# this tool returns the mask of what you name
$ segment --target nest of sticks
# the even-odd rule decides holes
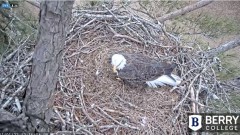
[[[227,98],[226,93],[220,82],[216,79],[215,69],[218,64],[218,58],[206,58],[200,44],[190,43],[185,43],[177,36],[167,32],[161,23],[145,19],[123,7],[111,10],[106,7],[101,11],[75,10],[73,14],[73,19],[67,36],[66,47],[63,56],[63,66],[59,74],[59,80],[55,94],[54,107],[54,115],[52,123],[58,131],[58,133],[64,133],[103,134],[188,134],[187,128],[188,124],[187,113],[216,112],[219,108],[212,107],[213,102],[221,100],[224,105]],[[112,54],[121,52],[138,53],[164,61],[174,62],[179,65],[174,72],[183,78],[182,84],[175,88],[167,87],[156,88],[134,89],[116,79],[116,75],[112,71],[110,60]],[[21,46],[16,50],[3,57],[1,64],[1,79],[1,108],[17,115],[21,112],[22,96],[28,82],[32,55],[32,51],[29,51],[30,42],[23,42]]]
[[[63,67],[60,74],[58,89],[55,95],[55,104],[54,109],[57,115],[55,117],[55,123],[60,123],[62,130],[67,131],[83,132],[91,134],[101,133],[108,134],[112,134],[116,133],[121,134],[187,134],[187,113],[200,112],[204,112],[209,109],[208,104],[208,99],[217,98],[220,85],[213,69],[217,62],[210,58],[204,58],[204,52],[200,46],[184,44],[180,41],[178,37],[166,32],[162,24],[158,23],[142,18],[126,9],[116,10],[111,10],[107,9],[103,11],[97,11],[75,10],[74,16],[70,31],[67,38],[67,44],[63,59]],[[134,89],[116,79],[115,75],[112,71],[110,60],[112,54],[121,52],[134,53],[140,53],[144,55],[164,61],[175,62],[178,66],[175,72],[182,77],[183,81],[177,88],[163,87],[155,89],[147,88],[143,90],[136,88]]]

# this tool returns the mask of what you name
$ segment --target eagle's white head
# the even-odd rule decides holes
[[[127,61],[123,55],[119,54],[114,54],[111,59],[111,63],[113,67],[113,72],[115,72],[116,74],[117,70],[120,70],[124,68],[125,66]]]

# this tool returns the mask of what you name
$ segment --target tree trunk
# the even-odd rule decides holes
[[[180,15],[183,15],[184,14],[200,8],[209,4],[214,1],[212,0],[208,0],[210,1],[201,0],[203,1],[200,1],[192,5],[190,5],[181,9],[178,10],[162,16],[163,17],[160,17],[156,20],[159,20],[159,22],[163,22],[170,19],[174,18]]]
[[[237,38],[233,40],[228,42],[228,43],[223,44],[218,47],[211,49],[205,52],[205,56],[208,57],[213,57],[221,53],[225,52],[238,46],[240,46],[240,38]]]
[[[59,67],[60,69],[62,62],[61,62],[63,47],[64,49],[66,35],[67,27],[71,18],[71,13],[73,5],[73,1],[42,1],[40,7],[40,25],[38,37],[38,42],[35,48],[33,56],[33,61],[31,77],[28,89],[26,92],[25,103],[25,112],[27,116],[29,116],[33,127],[38,131],[49,131],[49,128],[45,126],[49,123],[51,118],[53,95],[58,79]]]

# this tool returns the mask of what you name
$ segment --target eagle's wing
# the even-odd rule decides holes
[[[126,56],[127,61],[127,65],[121,70],[118,73],[119,78],[131,82],[144,82],[154,80],[159,77],[165,74],[166,75],[170,75],[173,70],[176,67],[172,64],[170,64],[163,62],[158,62],[155,60],[151,58],[142,56],[140,55],[124,55],[125,58]]]
[[[151,64],[158,63],[158,61],[157,60],[141,54],[125,54],[127,53],[123,54],[123,55],[127,60],[129,63],[134,63],[132,62],[146,64]]]

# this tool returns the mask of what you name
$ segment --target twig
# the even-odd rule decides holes
[[[55,108],[53,108],[56,114],[57,114],[61,121],[64,127],[66,126],[66,124],[58,110],[54,107]]]
[[[109,115],[102,109],[100,107],[96,106],[103,114],[116,123],[122,126],[123,127],[127,127],[132,129],[141,130],[137,127],[135,127],[128,124],[127,123],[123,124],[119,122]]]
[[[82,110],[85,115],[91,122],[91,124],[92,122],[94,126],[95,124],[96,128],[100,128],[99,127],[95,121],[91,118],[85,109],[85,107],[83,99],[84,99],[83,96],[84,87],[85,87],[81,78],[81,91],[79,96],[81,107],[82,105]]]
[[[191,87],[190,90],[191,99],[195,99],[195,93],[193,87]],[[192,107],[192,113],[196,113],[196,106],[195,102],[193,102],[191,103]]]
[[[2,89],[1,96],[0,103],[1,105],[4,98],[6,89],[8,89],[8,88],[12,83],[12,81],[8,82],[8,84]]]
[[[193,85],[195,80],[202,74],[200,73],[196,75],[191,82],[188,87],[188,89],[187,93],[186,93],[184,98],[173,108],[173,112],[174,111],[185,101],[189,94],[191,90],[192,86]],[[203,69],[202,72],[204,71]]]
[[[1,109],[3,109],[7,107],[8,105],[17,94],[23,90],[26,86],[27,82],[26,83],[20,86],[12,95],[2,106]]]

